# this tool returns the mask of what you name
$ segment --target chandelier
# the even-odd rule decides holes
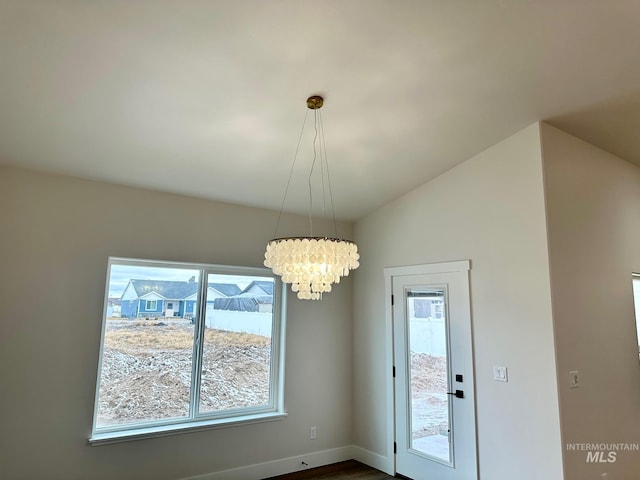
[[[298,299],[313,300],[320,300],[323,294],[332,291],[332,284],[340,282],[341,277],[347,276],[351,270],[359,267],[359,256],[355,242],[338,238],[324,136],[324,131],[320,110],[325,100],[320,96],[312,96],[307,99],[307,106],[314,114],[313,159],[309,176],[309,213],[310,235],[302,237],[285,237],[275,238],[269,241],[266,248],[264,264],[281,277],[284,283],[290,283],[292,291],[297,293]],[[315,166],[319,159],[320,166],[323,210],[326,216],[326,199],[328,193],[333,219],[334,236],[313,236],[312,208],[313,204],[312,181]],[[275,236],[277,236],[278,227],[286,199],[307,119],[306,114],[297,146],[277,222]]]

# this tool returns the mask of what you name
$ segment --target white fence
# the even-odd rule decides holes
[[[444,319],[416,318],[410,318],[409,346],[411,351],[417,353],[425,353],[442,356],[446,354],[446,340],[445,323]]]
[[[272,318],[272,313],[248,312],[220,310],[214,310],[212,306],[208,306],[206,314],[206,327],[228,331],[255,334],[271,338]]]

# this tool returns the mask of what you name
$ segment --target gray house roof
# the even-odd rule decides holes
[[[236,295],[241,293],[241,289],[235,284],[219,283],[209,283],[208,286],[217,290],[221,293],[228,297]]]
[[[167,299],[178,300],[191,296],[198,291],[198,282],[174,281],[152,280],[132,279],[131,283],[138,297],[141,297],[150,293],[154,292]],[[208,287],[213,288],[226,296],[231,296],[239,294],[241,290],[236,284],[216,283],[209,283]]]
[[[273,295],[274,283],[273,281],[261,281],[253,281],[241,292],[244,293],[250,291],[252,287],[257,286],[261,288],[267,295]]]
[[[137,295],[141,297],[150,293],[155,292],[163,297],[167,299],[180,299],[185,298],[197,292],[198,287],[198,283],[194,282],[174,281],[150,280],[132,279],[131,283],[134,288]]]

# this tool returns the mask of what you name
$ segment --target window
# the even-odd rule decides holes
[[[146,311],[155,312],[157,308],[157,300],[147,300],[146,303],[146,308],[145,306]]]
[[[268,269],[174,263],[112,258],[109,262],[93,428],[91,443],[97,444],[147,436],[156,436],[192,428],[206,428],[233,423],[269,420],[284,417],[282,391],[284,344],[283,290],[280,281]],[[116,316],[110,304],[119,299],[121,309]],[[163,299],[169,311],[162,311]]]

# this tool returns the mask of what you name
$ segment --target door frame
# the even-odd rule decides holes
[[[384,268],[385,284],[385,349],[386,369],[389,373],[386,377],[387,431],[387,461],[384,470],[386,474],[395,475],[396,471],[396,458],[394,445],[396,440],[395,405],[394,370],[394,352],[393,309],[392,301],[393,287],[392,281],[394,276],[424,275],[442,273],[469,272],[471,268],[471,260],[453,261]],[[477,416],[475,398],[475,380],[471,392],[474,403],[473,407],[476,436],[476,463],[478,459],[477,450]],[[473,321],[470,326],[471,344],[472,371],[475,378],[475,367],[473,341]],[[469,300],[470,314],[471,316],[471,296]],[[471,295],[470,284],[469,285],[469,295]]]

